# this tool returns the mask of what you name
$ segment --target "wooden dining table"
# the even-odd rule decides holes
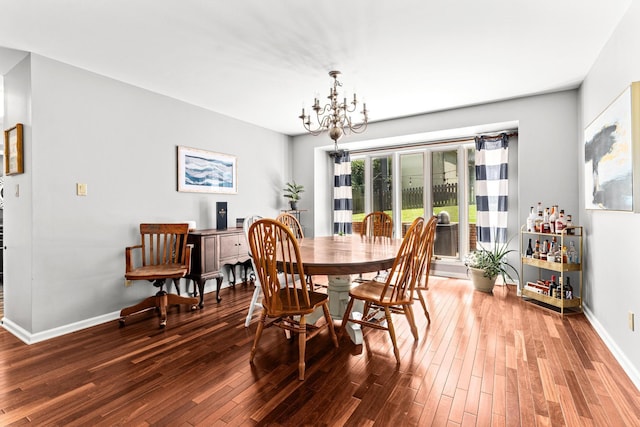
[[[328,275],[327,291],[329,298],[329,310],[334,320],[341,320],[349,299],[349,292],[352,281],[352,275],[381,271],[391,268],[403,239],[394,239],[383,237],[369,237],[356,235],[334,236],[304,238],[299,240],[300,254],[303,262],[305,273],[311,275]],[[359,325],[348,323],[347,330],[353,342],[357,344],[362,344],[362,332]],[[355,306],[351,313],[353,317],[361,316],[362,307]],[[308,319],[309,323],[314,321],[313,315]]]

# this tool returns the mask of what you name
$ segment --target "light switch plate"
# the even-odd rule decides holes
[[[87,194],[87,184],[83,183],[77,183],[77,195],[80,196],[86,196]]]

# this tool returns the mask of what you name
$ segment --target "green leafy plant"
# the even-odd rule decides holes
[[[465,257],[464,264],[468,267],[479,269],[484,271],[484,277],[496,277],[500,274],[505,284],[508,277],[513,283],[515,281],[509,272],[515,273],[519,280],[519,275],[517,269],[507,261],[507,255],[516,250],[508,249],[508,242],[497,244],[491,249],[487,249],[480,245],[480,248],[471,252]]]
[[[284,197],[290,199],[290,201],[295,202],[299,201],[301,197],[300,194],[304,192],[304,186],[296,183],[295,181],[291,182],[287,182],[284,189],[285,193],[284,192]]]

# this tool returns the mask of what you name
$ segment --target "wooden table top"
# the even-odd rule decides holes
[[[335,275],[367,273],[391,268],[403,239],[392,239],[381,237],[372,238],[355,235],[349,236],[331,236],[300,239],[299,243],[301,255],[304,265],[305,273],[312,275]]]

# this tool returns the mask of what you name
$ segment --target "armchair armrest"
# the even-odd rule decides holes
[[[135,249],[142,249],[142,245],[137,245],[128,247],[125,248],[126,268],[126,272],[131,272],[134,268],[133,263],[132,250]]]

